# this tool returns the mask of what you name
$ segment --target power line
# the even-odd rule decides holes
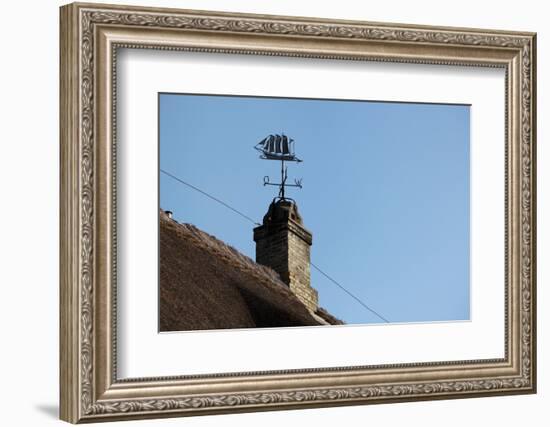
[[[312,262],[310,262],[310,265],[326,278],[345,292],[354,299],[365,308],[385,322],[390,323],[387,319],[371,308],[356,296],[345,288],[334,279],[318,267]]]
[[[213,196],[193,185],[189,183],[184,181],[170,173],[160,168],[160,172],[161,172],[170,177],[178,182],[187,186],[213,200],[243,217],[251,222],[256,225],[261,225],[250,217],[234,208],[221,200]]]
[[[234,208],[225,202],[211,195],[205,191],[189,183],[162,169],[159,170],[161,172],[178,182],[196,191],[213,200],[249,221],[255,225],[262,225],[257,222],[247,215]],[[354,299],[366,309],[385,322],[389,323],[391,322],[371,308],[358,297],[349,291],[342,285],[322,270],[312,262],[310,262],[311,266],[331,282],[337,286],[347,294]]]

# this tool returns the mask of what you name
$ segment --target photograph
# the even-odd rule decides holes
[[[345,99],[324,99],[180,93],[158,93],[159,196],[159,332],[302,326],[319,326],[470,321],[470,105]]]

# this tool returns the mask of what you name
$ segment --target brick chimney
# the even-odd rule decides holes
[[[272,203],[263,219],[263,224],[254,229],[254,240],[256,244],[256,262],[271,268],[279,274],[282,280],[306,307],[314,314],[318,307],[318,293],[310,284],[310,247],[312,243],[312,235],[304,226],[296,204],[287,199],[283,199]]]

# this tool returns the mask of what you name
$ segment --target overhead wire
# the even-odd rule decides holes
[[[181,184],[185,185],[194,190],[215,201],[225,207],[231,210],[235,213],[241,216],[256,225],[261,225],[250,217],[233,207],[224,202],[216,197],[185,181],[166,171],[160,168],[160,172],[161,172],[170,177]]]
[[[187,182],[171,173],[160,168],[160,172],[171,178],[177,182],[186,186],[194,190],[229,209],[250,222],[255,225],[261,225],[249,216],[238,210],[227,203],[203,190]],[[310,262],[311,266],[332,283],[338,287],[362,306],[370,312],[386,323],[390,323],[390,321],[373,309],[350,291],[312,262]]]

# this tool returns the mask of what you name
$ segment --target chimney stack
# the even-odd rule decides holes
[[[295,203],[287,199],[281,199],[276,202],[272,202],[267,213],[263,219],[263,224],[254,229],[254,240],[256,244],[256,262],[271,268],[279,274],[282,280],[306,307],[314,314],[318,307],[318,293],[310,284],[310,247],[312,243],[312,234],[303,226],[303,222]]]

